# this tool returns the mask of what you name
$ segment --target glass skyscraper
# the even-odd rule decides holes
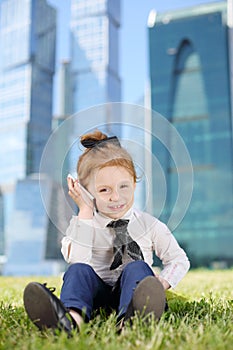
[[[119,75],[119,41],[120,15],[120,1],[104,0],[71,0],[71,68],[73,80],[72,86],[73,104],[73,112],[75,113],[86,108],[100,104],[110,102],[119,102],[121,99],[121,83]]]
[[[184,218],[174,233],[189,255],[193,266],[205,264],[210,264],[214,261],[224,261],[229,265],[233,263],[232,247],[233,243],[233,161],[231,88],[230,73],[233,63],[230,54],[230,40],[228,24],[228,20],[233,14],[227,12],[227,2],[217,2],[186,9],[158,14],[151,14],[149,30],[150,56],[150,69],[152,109],[162,114],[178,131],[182,137],[187,147],[191,157],[194,174],[194,185],[191,203]],[[167,187],[167,198],[162,218],[166,221],[171,213],[179,189],[177,177],[179,172],[190,172],[187,168],[177,169],[172,159],[167,154],[167,150],[155,140],[153,144],[153,153],[159,158],[166,177]],[[170,145],[174,149],[177,145],[168,137]],[[156,129],[156,117],[152,122],[152,129]]]
[[[52,163],[64,156],[56,153],[55,159],[48,159],[51,178],[42,176],[39,184],[38,171],[44,170],[43,163],[41,168],[41,158],[52,129],[52,100],[55,53],[56,11],[44,0],[0,0],[0,49],[3,54],[0,66],[0,109],[1,113],[0,130],[5,149],[1,152],[2,168],[0,175],[0,255],[6,255],[7,261],[4,267],[4,274],[45,274],[58,271],[59,265],[61,232],[54,226],[63,227],[67,217],[60,226],[59,221],[65,214],[60,199],[64,200],[64,194],[59,184],[60,176],[59,169],[50,169]],[[103,0],[89,1],[71,0],[71,50],[70,64],[63,67],[62,77],[64,81],[63,95],[67,97],[59,107],[62,114],[53,124],[56,129],[69,114],[74,114],[87,108],[100,105],[97,115],[84,113],[80,118],[74,118],[74,126],[70,135],[70,123],[60,128],[61,132],[54,132],[58,139],[55,148],[62,147],[69,148],[69,139],[78,139],[80,132],[95,124],[102,125],[107,132],[109,122],[119,121],[119,113],[111,110],[101,106],[108,102],[120,101],[121,91],[118,60],[119,56],[118,33],[120,25],[120,1]],[[66,187],[65,180],[67,171],[71,172],[77,160],[77,148],[75,148],[72,159],[72,149],[67,149],[67,154],[62,161],[62,184]],[[90,124],[90,119],[95,122]],[[42,201],[47,204],[42,206]]]
[[[82,134],[93,128],[100,127],[104,132],[116,134],[120,136],[121,132],[119,127],[111,123],[120,122],[120,116],[119,105],[114,107],[107,103],[118,102],[121,100],[121,81],[119,75],[119,37],[120,21],[121,17],[120,12],[120,7],[121,1],[105,0],[71,0],[71,16],[70,20],[71,40],[71,52],[70,63],[71,85],[72,112],[75,117],[73,120],[73,125],[71,138],[76,139]],[[71,173],[76,167],[76,163],[80,153],[79,146],[75,145],[68,155]],[[100,106],[95,110],[85,113],[85,111],[96,106]]]
[[[3,146],[0,150],[1,169],[0,174],[0,237],[1,241],[0,248],[0,254],[7,254],[7,268],[9,273],[14,273],[14,267],[21,264],[30,267],[27,258],[39,264],[43,259],[43,248],[45,251],[46,236],[45,231],[47,227],[45,216],[46,214],[41,206],[41,198],[38,189],[38,176],[30,175],[39,172],[40,161],[43,150],[51,131],[52,109],[53,78],[55,66],[56,13],[56,11],[43,0],[0,0],[0,50],[1,54],[0,65],[0,136]]]
[[[55,23],[55,10],[46,4],[45,0],[34,1],[24,0],[20,1],[12,0],[1,0],[0,5],[0,48],[1,52],[0,69],[0,80],[1,140],[5,147],[1,151],[2,168],[0,174],[0,183],[8,182],[22,178],[27,174],[38,172],[41,154],[51,130],[52,106],[52,89],[54,70],[56,28]]]

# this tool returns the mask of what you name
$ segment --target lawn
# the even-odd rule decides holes
[[[27,317],[23,307],[22,296],[25,285],[31,281],[45,282],[57,288],[55,293],[59,296],[62,279],[61,277],[50,277],[46,278],[38,277],[30,278],[0,277],[1,308],[0,319],[0,349],[55,350],[75,349],[80,350],[132,350],[136,349],[145,350],[155,349],[194,350],[227,350],[233,349],[233,270],[214,271],[200,270],[191,270],[175,290],[167,293],[169,309],[162,317],[161,322],[153,322],[149,325],[142,319],[136,318],[132,327],[126,326],[122,334],[117,334],[115,327],[116,318],[114,313],[107,319],[104,314],[96,316],[89,324],[84,325],[80,333],[70,338],[63,332],[59,334],[54,334],[49,330],[42,334],[37,329]]]

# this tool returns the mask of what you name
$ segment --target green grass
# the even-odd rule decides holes
[[[194,270],[188,273],[176,290],[167,292],[169,311],[164,314],[159,322],[151,322],[148,326],[143,319],[136,318],[132,327],[126,326],[124,330],[120,335],[116,333],[115,324],[116,318],[114,313],[108,319],[104,314],[96,316],[90,323],[85,325],[79,334],[74,334],[73,338],[68,339],[64,332],[55,335],[49,330],[42,334],[32,323],[28,318],[23,307],[22,297],[24,288],[29,281],[45,282],[57,288],[56,293],[59,296],[62,281],[61,277],[54,277],[44,278],[38,277],[30,278],[0,277],[0,349],[53,350],[75,349],[80,350],[148,350],[152,349],[197,350],[229,350],[233,348],[233,270],[218,271]]]

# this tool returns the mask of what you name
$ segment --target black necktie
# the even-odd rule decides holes
[[[126,249],[127,254],[134,260],[144,260],[144,258],[141,250],[138,244],[134,241],[133,240],[129,234],[127,228],[129,220],[123,220],[121,219],[116,221],[112,221],[106,226],[114,229],[115,233],[114,245],[113,249],[114,255],[114,259],[110,267],[110,271],[115,269],[122,264],[122,259],[125,249]]]

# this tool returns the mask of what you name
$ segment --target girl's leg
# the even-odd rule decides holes
[[[70,334],[75,327],[75,322],[79,329],[79,327],[83,321],[82,316],[83,311],[86,322],[90,319],[92,310],[93,308],[108,305],[109,299],[111,295],[111,287],[105,284],[90,266],[86,264],[77,263],[70,266],[64,276],[64,281],[61,293],[61,300],[57,298],[55,294],[44,284],[41,284],[37,282],[30,282],[25,288],[23,297],[25,309],[29,317],[39,329],[51,328],[63,329]],[[71,315],[72,319],[68,316],[68,310]]]
[[[76,311],[81,315],[85,314],[85,320],[89,322],[93,308],[97,308],[106,305],[110,297],[111,288],[103,282],[90,265],[82,263],[77,263],[71,265],[68,269],[64,275],[64,280],[60,296],[61,300],[66,307],[71,310]]]
[[[123,271],[121,275],[120,282],[120,287],[121,295],[120,293],[119,312],[119,319],[124,316],[126,312],[131,300],[133,296],[134,291],[140,281],[142,281],[145,277],[150,276],[154,276],[154,274],[152,270],[149,266],[148,264],[143,261],[139,260],[141,261],[134,261],[127,264]]]

